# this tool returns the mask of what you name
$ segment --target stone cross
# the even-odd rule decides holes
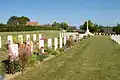
[[[89,32],[88,25],[88,19],[87,22],[87,32]]]

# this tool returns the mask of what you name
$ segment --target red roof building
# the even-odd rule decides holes
[[[34,26],[39,26],[39,23],[37,22],[27,22],[26,26],[27,25]]]

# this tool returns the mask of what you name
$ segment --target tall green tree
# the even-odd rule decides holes
[[[23,16],[19,17],[18,18],[19,25],[27,25],[25,24],[31,20],[27,17]]]
[[[61,28],[65,30],[67,30],[69,26],[68,25],[67,23],[63,22],[61,22]]]
[[[59,23],[55,21],[54,23],[53,21],[52,27],[56,29],[60,29],[61,27],[60,23]]]
[[[8,19],[7,24],[7,25],[11,26],[24,25],[31,20],[27,17],[23,16],[19,17],[15,16],[12,16]]]
[[[116,24],[118,25],[113,27],[113,31],[117,33],[118,34],[120,34],[120,24]]]
[[[94,23],[93,25],[92,21],[88,20],[88,27],[91,32],[92,30],[93,26],[94,28]],[[85,32],[87,28],[87,21],[85,21],[83,25],[80,26],[80,29],[84,30]]]
[[[18,17],[16,16],[12,16],[8,19],[7,24],[7,25],[12,26],[16,26],[18,23]]]
[[[99,29],[99,25],[98,24],[94,24],[91,20],[88,20],[88,27],[90,32],[99,32],[100,30]],[[87,21],[85,21],[83,25],[79,26],[80,29],[86,31],[87,27]]]

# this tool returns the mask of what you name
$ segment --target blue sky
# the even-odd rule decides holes
[[[14,16],[26,16],[30,18],[32,22],[33,21],[37,21],[41,24],[50,24],[54,21],[62,22],[63,21],[67,22],[69,25],[78,26],[82,24],[83,24],[84,21],[90,19],[88,20],[92,20],[95,23],[102,25],[114,26],[115,25],[116,25],[118,21],[120,24],[120,0],[0,0],[0,23],[6,23],[9,17]]]

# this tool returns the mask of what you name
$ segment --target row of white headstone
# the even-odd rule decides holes
[[[94,33],[94,35],[102,35],[111,36],[113,34],[101,33]]]
[[[60,41],[59,40],[60,44],[60,48],[62,48],[62,42],[64,42],[64,46],[66,44],[66,40],[67,36],[66,38],[66,33],[60,33],[60,37],[59,35]],[[44,47],[44,40],[41,40],[42,36],[43,35],[39,34],[39,47]],[[7,40],[9,44],[13,44],[13,39],[12,35],[8,35]],[[18,35],[18,40],[22,45],[23,41],[23,35]],[[51,48],[52,48],[52,39],[50,37],[48,40],[48,47]],[[58,38],[54,38],[54,45],[55,43],[54,47],[55,45],[55,50],[59,47],[55,44],[58,44]],[[29,41],[30,41],[30,35],[28,33],[26,36],[26,42]],[[36,41],[36,34],[33,34],[33,41]],[[0,38],[0,49],[2,47],[1,40],[1,35]],[[64,41],[62,41],[63,39],[64,37]]]
[[[111,35],[111,39],[117,43],[120,44],[120,35]]]
[[[75,35],[68,35],[66,33],[60,33],[59,39],[56,37],[54,38],[54,50],[56,50],[59,47],[59,48],[62,48],[64,43],[64,47],[66,44],[67,39],[69,39],[69,36],[75,36]],[[18,44],[15,44],[13,43],[12,36],[11,35],[8,36],[8,41],[10,41],[9,49],[10,48],[10,54],[12,54],[13,55],[13,57],[17,57],[18,55],[20,53],[18,52]],[[41,34],[39,34],[39,48],[43,47],[41,51],[42,53],[44,53],[44,40],[41,39],[42,38],[42,35]],[[52,48],[52,40],[53,40],[52,38],[50,38],[48,39],[48,48]],[[76,39],[82,39],[85,36],[85,34],[78,34],[79,35],[78,37],[75,37]],[[18,37],[20,37],[20,38],[18,38],[21,41],[21,43],[23,43],[23,36],[22,35],[20,35]],[[28,34],[26,35],[26,41],[30,39],[30,35],[28,35]],[[36,34],[33,34],[33,40],[36,40]],[[0,47],[1,47],[1,36],[0,36]],[[58,46],[59,43],[59,46]],[[58,41],[58,40],[60,40]],[[60,42],[58,43],[58,42]]]
[[[59,36],[59,41],[60,39],[59,43],[60,41],[59,45],[60,43],[60,48],[62,48],[62,44],[63,42],[65,46],[66,43],[66,39],[68,39],[70,38],[68,37],[72,35],[74,40],[75,38],[76,40],[76,36],[74,36],[78,34],[79,33],[60,33]],[[43,40],[40,40],[42,37],[41,33],[40,35],[39,33],[39,45],[40,43],[39,47],[45,47],[43,46],[44,42]],[[12,35],[8,35],[7,39],[8,43],[13,44],[13,39]],[[58,37],[54,38],[54,43],[55,51],[58,47],[58,44],[57,46],[58,42],[58,38],[56,38]],[[18,42],[22,44],[23,42],[23,35],[18,35]],[[50,39],[52,38],[48,39],[48,47],[51,48],[52,46],[52,39]],[[86,34],[80,34],[79,35],[77,39],[82,39],[85,35]],[[30,41],[30,36],[28,33],[26,36],[26,42],[29,41]],[[33,35],[33,41],[36,41],[37,40],[36,36],[38,35],[34,34]],[[0,48],[2,48],[1,35],[0,37]],[[64,39],[64,40],[63,41],[63,39]]]

